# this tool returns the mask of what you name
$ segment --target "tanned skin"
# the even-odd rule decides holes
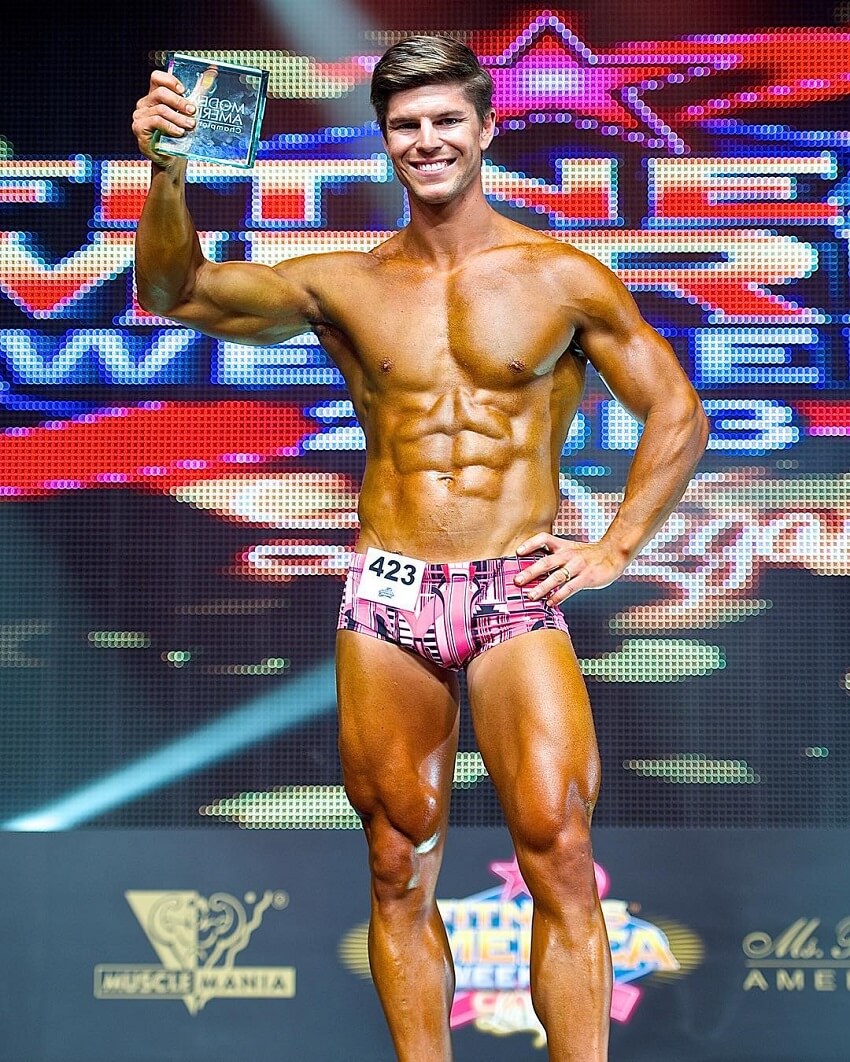
[[[139,301],[147,309],[219,338],[266,345],[312,330],[343,373],[368,443],[356,550],[373,546],[437,563],[544,552],[516,582],[538,582],[529,595],[559,605],[578,591],[607,586],[661,527],[684,491],[706,444],[707,428],[700,402],[669,346],[641,317],[625,286],[594,258],[496,214],[481,193],[481,156],[494,135],[495,114],[480,118],[458,83],[399,91],[389,101],[385,139],[397,176],[409,193],[411,223],[370,253],[332,253],[290,259],[276,266],[205,261],[184,201],[184,162],[158,155],[150,146],[155,129],[177,135],[193,122],[173,76],[156,71],[132,123],[141,151],[154,162],[151,187],[138,228],[136,268]],[[568,635],[541,629],[499,644],[475,659],[467,669],[471,711],[481,755],[500,797],[523,876],[534,902],[530,984],[534,1006],[547,1032],[549,1058],[560,1062],[602,1062],[607,1056],[611,968],[606,932],[594,880],[589,827],[599,785],[599,758],[587,691]],[[397,646],[344,630],[337,641],[340,747],[346,792],[363,821],[373,879],[369,951],[372,973],[400,1061],[449,1062],[449,1019],[454,983],[447,937],[435,900],[458,737],[457,677]],[[556,539],[551,532],[559,504],[559,457],[583,390],[585,365],[574,340],[617,398],[644,426],[619,510],[600,542]]]

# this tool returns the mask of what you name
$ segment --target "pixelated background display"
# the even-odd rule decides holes
[[[844,596],[848,571],[848,267],[850,4],[587,4],[557,11],[510,3],[231,4],[210,0],[167,7],[47,5],[5,27],[0,125],[0,618],[2,819],[6,828],[60,829],[78,825],[304,827],[357,825],[340,789],[331,658],[346,549],[353,543],[364,443],[340,376],[311,335],[266,350],[219,342],[144,313],[133,301],[132,239],[148,176],[129,131],[131,111],[166,49],[198,52],[269,67],[269,95],[257,165],[252,173],[193,165],[188,197],[207,255],[270,262],[307,251],[370,247],[405,222],[406,207],[368,109],[368,77],[375,58],[402,31],[448,31],[470,42],[494,75],[500,124],[484,170],[485,191],[497,210],[593,253],[623,276],[649,321],[669,340],[702,395],[713,432],[696,480],[666,526],[616,585],[571,599],[566,610],[594,707],[605,774],[597,824],[691,826],[847,825],[850,820],[847,726],[850,652]],[[639,429],[593,376],[562,457],[559,533],[595,538],[612,518]],[[452,816],[457,825],[497,824],[501,815],[464,713]]]

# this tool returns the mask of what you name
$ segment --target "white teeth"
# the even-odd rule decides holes
[[[448,164],[448,161],[439,161],[441,162],[427,163],[419,163],[415,164],[417,169],[424,172],[435,172],[447,168]]]

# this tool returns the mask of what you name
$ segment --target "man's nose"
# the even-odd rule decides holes
[[[441,142],[436,127],[429,121],[423,120],[420,125],[419,130],[418,145],[421,150],[434,150],[439,148]]]

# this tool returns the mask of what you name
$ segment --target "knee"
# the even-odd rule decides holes
[[[405,901],[412,904],[429,901],[435,885],[442,840],[439,822],[434,822],[430,834],[427,828],[411,836],[382,819],[372,820],[369,836],[369,854],[373,893],[378,903]]]
[[[378,902],[406,899],[418,883],[415,848],[410,839],[391,829],[376,830],[370,841],[369,857],[373,891]]]
[[[514,833],[515,846],[525,881],[535,902],[542,906],[553,904],[559,908],[594,909],[598,903],[590,831],[590,811],[580,802],[570,802],[566,809],[541,809],[539,815],[529,815]]]
[[[391,794],[378,793],[373,790],[348,788],[349,799],[363,821],[368,843],[373,892],[379,902],[405,899],[413,902],[418,894],[426,895],[434,889],[443,845],[444,816],[440,796],[429,788],[419,786]]]
[[[539,823],[531,835],[517,836],[516,847],[537,863],[546,867],[547,873],[568,880],[578,880],[588,868],[592,869],[592,852],[589,823],[585,815],[578,813],[566,817],[557,823],[553,822],[546,824],[546,829]]]
[[[590,852],[590,823],[593,810],[593,799],[586,797],[574,783],[566,793],[559,786],[548,791],[541,789],[533,794],[525,793],[522,801],[517,801],[509,816],[513,838],[518,847],[541,854],[558,850],[572,859],[579,859]]]

